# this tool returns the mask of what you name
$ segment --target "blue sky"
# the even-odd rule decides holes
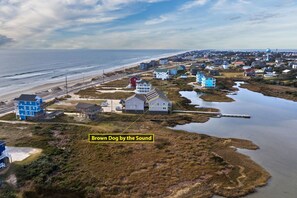
[[[0,48],[58,48],[66,49],[81,48],[104,49],[221,49],[251,49],[260,48],[297,49],[297,1],[292,0],[185,0],[0,0]]]

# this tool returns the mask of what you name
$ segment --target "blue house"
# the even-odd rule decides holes
[[[216,79],[212,77],[208,76],[204,76],[203,75],[202,80],[201,86],[205,88],[215,88],[216,86]]]
[[[204,77],[204,73],[203,72],[199,72],[199,70],[196,74],[196,82],[200,84],[202,83],[202,78]]]
[[[181,65],[177,67],[177,71],[185,71],[186,69],[187,68],[183,65]]]
[[[15,99],[15,106],[16,116],[21,120],[27,120],[27,118],[33,118],[38,116],[44,114],[43,104],[43,100],[39,96],[35,95],[22,94],[20,97]]]
[[[173,76],[177,75],[177,69],[174,68],[169,70],[169,74]]]
[[[150,65],[148,64],[150,63],[140,63],[139,67],[141,71],[142,70],[148,70]]]
[[[5,146],[6,146],[4,141],[0,141],[0,170],[6,167],[9,161],[9,157],[5,150],[6,150]]]

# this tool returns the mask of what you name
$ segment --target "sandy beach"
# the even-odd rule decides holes
[[[109,69],[101,70],[97,70],[91,73],[86,74],[77,76],[69,76],[67,79],[68,89],[69,93],[74,91],[78,91],[81,89],[100,84],[103,82],[103,71],[105,75],[109,73],[116,72],[120,72],[124,75],[118,75],[111,78],[107,77],[104,77],[104,82],[114,80],[127,76],[129,75],[124,73],[126,69],[130,69],[138,66],[142,62],[148,62],[152,60],[157,60],[183,53],[186,51],[163,56],[160,56],[156,58],[153,58],[140,61],[139,62],[127,65],[115,67]],[[27,88],[23,87],[13,90],[8,93],[0,93],[0,101],[4,102],[11,105],[13,99],[24,93],[29,94],[36,94],[42,97],[46,100],[50,100],[61,95],[66,94],[66,77],[60,79],[55,82],[46,82],[43,84],[36,86]],[[55,91],[51,92],[51,89],[55,89],[59,87],[60,91]],[[98,79],[92,81],[94,78]]]

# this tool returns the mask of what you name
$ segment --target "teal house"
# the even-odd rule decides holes
[[[29,118],[33,118],[38,116],[44,114],[43,104],[43,100],[39,96],[35,95],[22,94],[19,98],[14,99],[15,103],[15,109],[17,118],[18,118],[21,120],[26,120]]]
[[[203,76],[202,79],[201,86],[205,88],[215,88],[216,86],[216,79],[212,77],[208,76]]]

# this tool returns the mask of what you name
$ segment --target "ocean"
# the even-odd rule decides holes
[[[89,50],[84,50],[0,50],[0,95],[6,94],[18,89],[26,88],[30,88],[48,83],[58,82],[65,78],[66,74],[69,79],[82,78],[84,76],[97,75],[102,74],[102,70],[109,70],[135,64],[144,61],[172,55],[180,52],[183,50]]]

